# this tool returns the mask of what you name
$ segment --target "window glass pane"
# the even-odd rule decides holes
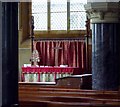
[[[35,26],[34,30],[47,30],[47,0],[40,0],[40,2],[35,1],[37,0],[32,0],[32,14],[34,17],[34,26]]]
[[[51,30],[67,30],[67,0],[51,0]]]
[[[82,1],[84,0],[70,0],[70,30],[81,30],[79,29],[83,30],[87,27],[85,27],[86,22],[85,24],[86,18],[86,13],[84,8],[84,4],[87,3],[85,1],[87,0]]]
[[[64,13],[51,13],[51,30],[67,30],[67,15]]]

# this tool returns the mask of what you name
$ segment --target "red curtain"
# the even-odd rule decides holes
[[[69,65],[67,66],[72,67],[78,67],[83,70],[86,66],[85,67],[86,55],[85,42],[81,40],[42,40],[38,41],[35,41],[34,43],[34,47],[38,50],[40,58],[40,60],[39,65],[50,66]]]

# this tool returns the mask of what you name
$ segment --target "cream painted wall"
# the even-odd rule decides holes
[[[20,74],[21,76],[21,70],[22,72],[21,67],[25,64],[30,64],[31,50],[30,48],[19,48],[19,80],[21,80],[20,76],[21,78]]]
[[[29,38],[23,41],[22,38],[25,34],[23,33],[21,29],[19,31],[19,63],[18,61],[19,65],[19,81],[21,81],[21,70],[22,72],[21,67],[25,64],[29,64],[30,63],[31,51],[31,39]]]

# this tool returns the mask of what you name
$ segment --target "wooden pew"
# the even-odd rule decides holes
[[[99,98],[85,97],[78,96],[80,97],[72,96],[57,96],[59,95],[53,96],[52,95],[50,96],[51,95],[46,96],[42,95],[42,96],[35,95],[37,96],[33,95],[27,95],[22,97],[21,96],[20,101],[39,101],[37,102],[42,101],[48,101],[55,102],[53,101],[58,102],[63,102],[70,103],[68,102],[79,103],[77,102],[86,103],[90,103],[95,104],[93,103],[97,104],[97,103],[101,104],[105,104],[105,105],[109,104],[110,106],[110,104],[115,105],[120,105],[120,100],[116,99],[107,99],[101,98],[103,99]]]
[[[43,95],[46,96],[44,95],[49,95],[46,93],[50,93],[48,94],[50,95],[54,95],[52,96],[56,95],[57,92],[58,95],[67,96],[65,95],[69,96],[67,95],[78,96],[86,96],[95,97],[99,96],[100,98],[104,97],[105,98],[110,98],[108,99],[112,98],[110,99],[116,98],[114,99],[118,98],[119,100],[120,96],[120,94],[119,96],[120,92],[118,91],[104,91],[92,90],[88,90],[74,89],[58,88],[57,86],[56,88],[50,87],[42,87],[38,85],[30,85],[20,84],[19,87],[19,94],[28,94],[30,93]]]
[[[119,107],[119,105],[111,104],[107,104],[107,105],[99,103],[88,103],[84,102],[86,103],[78,102],[77,103],[71,102],[67,102],[69,103],[63,102],[49,101],[41,101],[37,102],[33,101],[22,101],[24,102],[20,103],[20,107]]]
[[[105,94],[107,93],[103,94],[99,94],[95,93],[97,94],[91,93],[86,93],[88,94],[84,93],[79,93],[75,92],[77,93],[69,92],[54,92],[56,91],[52,92],[49,92],[49,95],[48,93],[44,91],[40,92],[31,92],[33,91],[29,92],[31,91],[27,92],[29,91],[25,92],[25,90],[23,93],[23,91],[19,93],[21,100],[22,98],[25,99],[27,95],[27,98],[32,98],[30,97],[38,98],[42,100],[43,98],[49,100],[54,99],[54,97],[58,99],[60,98],[58,97],[65,99],[63,100],[68,99],[66,100],[71,99],[72,99],[72,100],[71,101],[75,100],[76,101],[83,99],[84,101],[88,101],[85,99],[94,100],[102,101],[101,98],[102,100],[103,98],[103,102],[108,101],[116,102],[120,101],[120,97],[118,93],[118,95],[116,94],[107,94],[109,93]],[[73,99],[72,98],[75,98]]]
[[[19,97],[20,101],[25,101],[23,100],[30,101],[31,101],[31,98],[35,100],[33,101],[37,101],[39,98],[39,101],[53,101],[64,102],[68,102],[66,101],[71,102],[83,102],[94,103],[98,102],[104,104],[108,104],[112,103],[116,104],[120,104],[120,100],[113,98],[115,99],[109,99],[101,98],[95,97],[97,98],[92,97],[88,97],[78,96],[80,97],[76,96],[57,96],[59,95],[54,96],[50,95],[48,96],[40,95],[42,96],[38,95],[40,96],[36,95],[37,96],[33,95],[35,96],[30,95],[26,95],[26,96]]]
[[[83,74],[81,75],[73,75],[66,77],[56,79],[56,86],[58,86],[64,88],[69,88],[84,89],[92,89],[92,74]]]
[[[21,85],[20,83],[19,88],[19,95],[20,107],[32,107],[34,104],[34,107],[61,107],[59,106],[64,107],[97,107],[101,106],[108,107],[116,107],[120,106],[120,93],[117,91],[102,91],[90,90],[72,89],[59,88],[45,87],[41,87],[38,85],[32,85],[34,86],[28,85]]]
[[[118,95],[116,94],[99,94],[95,93],[97,94],[91,93],[84,93],[86,92],[82,93],[79,93],[75,92],[77,93],[69,92],[49,92],[49,96],[53,96],[54,97],[55,96],[56,98],[56,94],[58,96],[64,96],[62,97],[66,96],[71,97],[69,96],[77,97],[81,96],[79,97],[88,97],[97,98],[101,98],[104,99],[102,98],[107,99],[114,99],[112,100],[116,99],[120,99],[119,93]],[[29,93],[33,92],[31,93],[35,95],[34,96],[36,95],[37,97],[37,95],[42,96],[48,96],[48,93],[44,91],[40,92],[34,92],[30,91],[32,92],[27,92],[23,91],[25,92],[19,92],[20,95],[25,96],[25,95],[30,96],[31,94]]]
[[[55,91],[62,92],[60,91],[64,92],[62,91],[66,92],[64,91],[70,92],[68,91],[73,92],[87,92],[100,93],[104,93],[102,94],[107,93],[113,93],[114,92],[114,94],[118,94],[119,92],[120,91],[109,91],[95,90],[89,90],[83,89],[85,90],[81,89],[77,89],[65,88],[53,86],[49,85],[51,86],[44,86],[46,85],[42,86],[38,84],[34,83],[30,84],[32,83],[19,83],[19,91],[26,90],[27,91],[31,90],[29,91]]]

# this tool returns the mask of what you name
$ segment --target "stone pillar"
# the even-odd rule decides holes
[[[14,107],[18,106],[18,3],[16,2],[0,2],[0,107]]]
[[[119,84],[120,60],[119,54],[120,56],[120,18],[120,4],[117,2],[94,2],[90,3],[87,3],[85,6],[86,11],[88,16],[89,17],[91,22],[92,36],[92,89],[99,90],[118,90]]]

